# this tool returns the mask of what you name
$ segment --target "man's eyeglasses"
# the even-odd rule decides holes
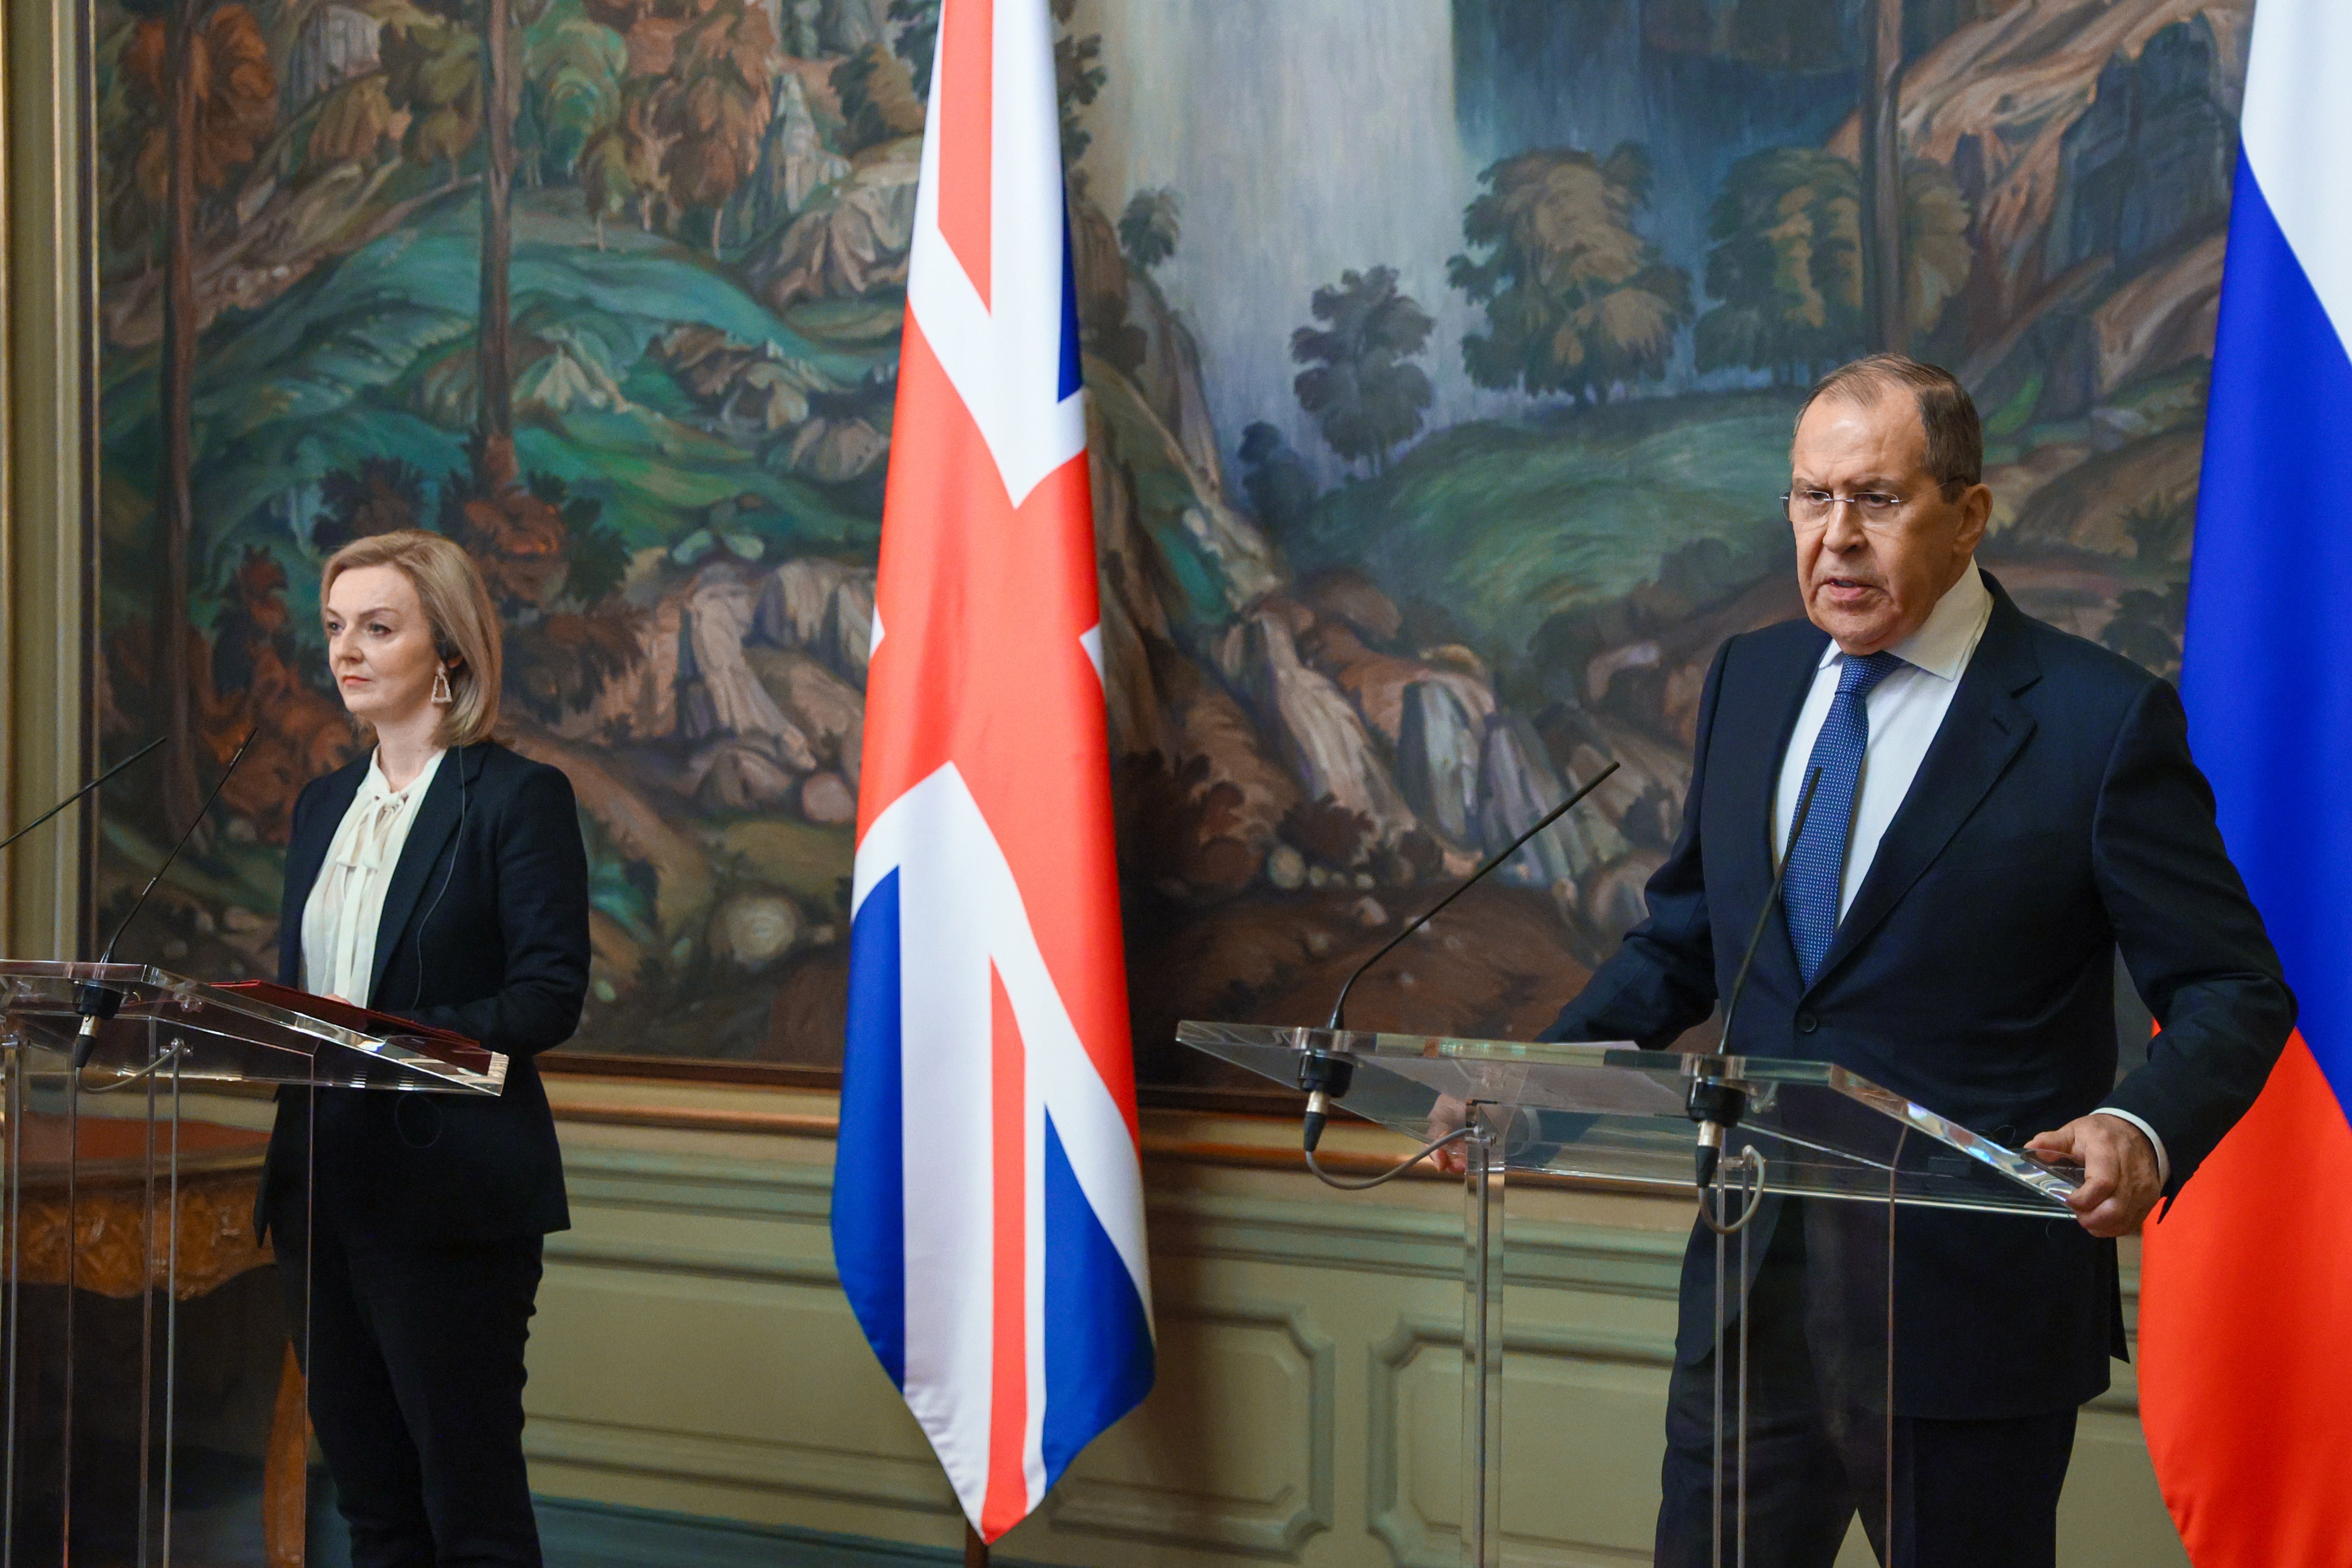
[[[1825,524],[1839,505],[1851,506],[1864,526],[1891,524],[1898,519],[1906,505],[1906,498],[1887,492],[1869,491],[1843,497],[1826,489],[1796,489],[1781,496],[1784,517],[1794,526],[1814,526]]]

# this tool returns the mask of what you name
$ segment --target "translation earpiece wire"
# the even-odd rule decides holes
[[[431,919],[449,890],[458,859],[463,852],[463,832],[467,812],[467,797],[464,758],[459,754],[457,760],[457,785],[460,800],[460,817],[452,840],[450,861],[442,885],[417,927],[417,974],[412,995],[411,1010],[419,1007],[427,960],[425,940]]]

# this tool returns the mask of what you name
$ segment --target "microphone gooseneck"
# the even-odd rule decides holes
[[[1622,766],[1614,760],[1480,866],[1443,898],[1408,923],[1399,933],[1355,967],[1340,987],[1326,1026],[1331,1031],[1342,1030],[1346,999],[1354,983],[1372,967],[1473,886],[1507,862],[1534,838],[1592,792]],[[1344,1095],[1352,1079],[1353,1059],[1326,1051],[1308,1051],[1300,1058],[1298,1085],[1309,1092],[1303,1130],[1304,1146],[1310,1162],[1328,1120],[1330,1102]],[[1391,1176],[1409,1166],[1431,1150],[1424,1149]]]
[[[1489,858],[1444,897],[1406,925],[1404,928],[1356,967],[1344,981],[1336,998],[1325,1028],[1335,1031],[1343,1028],[1344,1007],[1352,984],[1390,952],[1426,925],[1461,895],[1510,859],[1517,851],[1579,803],[1622,766],[1612,760],[1600,773],[1536,822],[1502,851]]]
[[[1779,904],[1790,856],[1805,827],[1822,769],[1817,766],[1809,773],[1793,815],[1789,838],[1775,870],[1769,892],[1748,939],[1727,1003],[1723,1039],[1727,1046],[1731,1023],[1748,979],[1750,969],[1772,910]]]
[[[117,945],[163,875],[176,861],[222,791],[259,730],[257,723],[247,733],[194,818],[151,877],[101,952],[99,962],[101,967],[110,963]],[[122,993],[94,981],[84,981],[75,987],[74,1009],[83,1019],[71,1050],[71,1067],[77,1074],[87,1065],[97,1044],[96,1023],[114,1018],[123,1000]]]
[[[166,737],[160,737],[114,766],[88,781],[42,813],[0,841],[0,850],[5,850],[31,831],[98,789],[165,743]]]
[[[1699,1125],[1696,1155],[1696,1182],[1702,1191],[1713,1182],[1727,1132],[1743,1117],[1747,1100],[1745,1091],[1719,1080],[1694,1079],[1686,1103],[1686,1114]],[[1794,812],[1788,840],[1774,871],[1769,891],[1751,932],[1726,1005],[1722,1040],[1727,1050],[1730,1039],[1730,1027],[1750,974],[1752,963],[1773,909],[1779,904],[1786,873],[1797,841],[1803,831],[1822,769],[1815,766],[1808,775]]]

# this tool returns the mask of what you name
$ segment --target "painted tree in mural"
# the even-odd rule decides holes
[[[633,201],[639,203],[639,220],[643,227],[651,228],[651,214],[644,194],[658,175],[657,159],[646,156],[650,140],[644,123],[645,104],[641,100],[626,104],[622,111],[633,121],[630,131],[625,132],[618,120],[593,131],[584,143],[575,166],[585,208],[593,224],[595,246],[600,252],[606,247],[606,223],[624,217]]]
[[[311,122],[306,147],[306,162],[318,168],[346,164],[363,166],[372,164],[396,126],[402,123],[392,104],[386,77],[379,70],[326,96]]]
[[[1865,0],[1860,9],[1862,69],[1859,94],[1861,206],[1859,234],[1863,261],[1864,311],[1875,350],[1901,353],[1908,348],[1910,332],[1904,298],[1903,155],[1899,119],[1901,78],[1904,62],[1904,0]]]
[[[940,24],[940,0],[891,0],[887,16],[899,27],[894,51],[911,68],[914,91],[928,101]]]
[[[2189,588],[2186,570],[2194,536],[2197,504],[2193,491],[2150,496],[2130,508],[2122,518],[2124,531],[2132,538],[2136,561],[2165,563],[2179,572],[2158,585],[2126,590],[2117,594],[2115,615],[2098,635],[2101,643],[2166,679],[2178,679]]]
[[[642,228],[673,228],[691,211],[706,225],[705,241],[716,259],[723,245],[730,204],[758,164],[775,101],[777,35],[768,8],[751,0],[589,0],[572,37],[549,38],[547,61],[577,94],[576,137],[557,130],[548,166],[577,175],[601,247],[604,225],[635,204]]]
[[[512,316],[510,292],[512,183],[515,163],[512,137],[520,108],[520,78],[516,68],[516,38],[511,0],[482,0],[483,150],[476,439],[473,476],[478,489],[492,492],[510,482],[513,407]]]
[[[1387,470],[1389,452],[1419,430],[1434,393],[1425,371],[1409,361],[1423,352],[1434,322],[1413,298],[1398,291],[1395,268],[1377,266],[1367,272],[1346,271],[1337,285],[1319,287],[1311,295],[1310,311],[1322,327],[1302,326],[1292,334],[1292,360],[1309,366],[1294,380],[1294,390],[1303,409],[1316,419],[1326,442],[1344,459],[1366,461],[1376,475]]]
[[[1901,300],[1906,341],[1915,341],[1934,331],[1943,320],[1946,306],[1966,287],[1975,256],[1969,235],[1974,214],[1966,196],[1946,166],[1923,159],[1912,159],[1905,166],[1902,197]]]
[[[1499,161],[1480,175],[1488,189],[1465,210],[1464,238],[1485,256],[1456,255],[1449,263],[1449,281],[1487,311],[1488,332],[1465,335],[1462,349],[1473,382],[1490,388],[1521,386],[1529,393],[1564,392],[1588,402],[1663,374],[1677,332],[1692,317],[1689,275],[1664,262],[1658,247],[1632,226],[1647,200],[1652,173],[1646,152],[1628,142],[1602,161],[1579,150],[1534,150]]]
[[[1181,203],[1173,188],[1138,191],[1130,199],[1118,223],[1118,233],[1123,252],[1132,264],[1148,271],[1159,267],[1174,255],[1181,235]]]
[[[1696,362],[1701,371],[1730,367],[1769,370],[1779,382],[1803,382],[1819,368],[1864,350],[1874,339],[1864,307],[1858,174],[1853,163],[1816,147],[1769,148],[1733,165],[1710,211],[1706,288],[1720,302],[1699,318],[1695,333]],[[1967,201],[1947,169],[1916,159],[1906,170],[1901,221],[1904,243],[1904,325],[1906,337],[1925,336],[1937,327],[1948,302],[1964,286],[1972,259],[1967,235],[1970,214]]]
[[[622,113],[624,84],[629,66],[626,45],[619,34],[593,20],[551,7],[522,33],[523,116],[530,182],[536,186],[579,172],[590,141],[616,124]]]
[[[766,12],[755,0],[709,0],[678,36],[676,50],[676,83],[665,96],[666,119],[673,138],[664,165],[671,195],[683,206],[709,212],[709,247],[715,258],[720,251],[727,204],[758,161],[772,107],[776,40]]]
[[[407,120],[402,148],[408,159],[421,166],[446,170],[445,184],[455,184],[462,163],[478,139],[483,122],[483,67],[480,35],[456,16],[422,9],[408,9],[386,22],[381,35],[382,91]]]
[[[626,560],[618,538],[598,525],[598,503],[574,496],[558,476],[522,472],[514,444],[513,181],[526,77],[534,82],[533,102],[559,112],[534,117],[534,167],[574,146],[584,153],[593,137],[610,127],[621,103],[613,68],[629,57],[600,38],[601,24],[534,0],[528,18],[518,18],[508,0],[483,0],[480,287],[477,340],[477,407],[468,484],[453,476],[442,486],[440,528],[476,558],[500,612],[511,626],[508,682],[546,718],[580,705],[596,685],[635,661],[632,612],[602,601],[620,580]],[[736,44],[759,51],[761,72],[774,43],[763,14],[719,0],[679,29],[671,56],[671,96],[701,103],[717,141],[738,131],[729,120],[742,72],[730,52]],[[688,176],[693,203],[712,207],[713,246],[727,193],[708,167]],[[731,146],[710,167],[723,169]]]
[[[1081,124],[1082,110],[1095,102],[1107,80],[1108,73],[1101,64],[1102,38],[1098,33],[1080,36],[1069,31],[1076,16],[1076,0],[1051,0],[1051,12],[1056,24],[1055,56],[1057,95],[1061,117],[1063,164],[1083,190],[1084,173],[1077,165],[1091,143],[1091,134]]]
[[[1850,162],[1811,147],[1782,147],[1753,154],[1732,166],[1710,213],[1705,287],[1720,302],[1699,318],[1695,333],[1696,363],[1701,371],[1733,366],[1771,370],[1779,382],[1804,382],[1814,365],[1846,358],[1863,337],[1857,173]]]
[[[905,60],[877,46],[868,46],[833,68],[831,82],[839,99],[846,146],[859,151],[920,131],[925,120],[925,104],[916,89],[913,72]]]
[[[123,49],[121,66],[137,106],[119,132],[135,144],[131,165],[140,198],[161,210],[162,221],[143,232],[161,235],[164,267],[159,386],[163,438],[156,511],[162,538],[151,623],[150,664],[162,727],[172,741],[162,772],[165,827],[175,833],[193,822],[201,804],[195,762],[197,720],[188,608],[194,543],[193,399],[199,321],[195,264],[208,198],[215,203],[236,172],[252,162],[275,123],[277,84],[268,46],[251,12],[237,4],[215,6],[204,0],[175,0],[163,15],[141,18]]]

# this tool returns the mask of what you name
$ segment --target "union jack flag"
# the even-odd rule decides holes
[[[1114,852],[1097,590],[1078,342],[1046,0],[944,0],[920,176],[872,636],[853,901],[848,1026],[832,1226],[838,1273],[865,1333],[931,1441],[968,1517],[989,1542],[1027,1516],[1084,1445],[1144,1397],[1155,1358]]]

